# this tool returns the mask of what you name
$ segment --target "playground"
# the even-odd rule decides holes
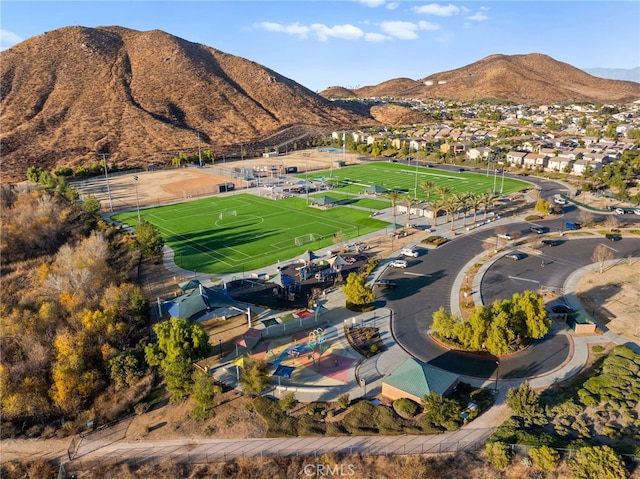
[[[337,386],[349,384],[349,371],[355,364],[357,360],[356,354],[347,349],[349,345],[344,345],[338,338],[336,326],[323,327],[270,339],[265,339],[260,342],[251,354],[253,358],[265,360],[269,366],[269,373],[279,385],[330,386]],[[242,362],[242,356],[236,364]]]

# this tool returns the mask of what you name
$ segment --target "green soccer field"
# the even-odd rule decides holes
[[[468,193],[480,194],[489,190],[494,191],[498,194],[509,194],[529,188],[530,184],[511,178],[503,178],[499,175],[495,176],[490,172],[489,177],[482,173],[470,172],[452,172],[439,170],[431,168],[416,167],[398,163],[379,162],[355,165],[337,169],[321,171],[313,173],[314,178],[322,178],[327,182],[334,182],[337,186],[332,192],[343,192],[349,194],[360,194],[368,187],[381,186],[389,190],[397,190],[419,199],[426,199],[426,195],[420,187],[421,182],[430,181],[438,185],[452,188],[451,194]],[[438,191],[432,190],[431,195],[432,200],[438,198]],[[298,176],[304,179],[304,174]]]
[[[142,217],[157,227],[163,236],[166,244],[174,250],[176,264],[188,270],[211,274],[240,273],[257,269],[299,256],[307,250],[317,250],[334,244],[334,234],[343,231],[346,240],[385,228],[389,223],[371,218],[369,209],[337,206],[324,210],[307,206],[305,199],[297,197],[280,200],[272,200],[248,194],[216,197],[141,210]],[[115,219],[134,227],[137,223],[137,211],[114,215]],[[384,206],[385,202],[378,202],[377,206]],[[364,208],[374,207],[372,203]]]

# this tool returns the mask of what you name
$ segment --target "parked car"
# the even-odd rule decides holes
[[[522,253],[510,253],[504,256],[507,258],[512,260],[517,261],[526,257],[526,254]]]
[[[513,239],[511,235],[507,233],[503,234],[497,234],[498,238],[509,240]]]
[[[624,214],[626,213],[624,209],[622,208],[616,208],[614,211],[615,214],[620,215]]]
[[[574,311],[572,308],[565,304],[558,304],[552,307],[552,312],[557,313],[564,314],[568,314],[573,312]]]
[[[388,279],[380,279],[376,281],[375,281],[373,285],[373,286],[377,286],[387,288],[393,289],[397,286],[395,282]]]
[[[611,241],[617,241],[622,240],[622,236],[619,234],[614,233],[610,233],[605,235],[606,239],[610,240]]]
[[[390,263],[390,266],[396,268],[406,268],[408,265],[407,261],[405,260],[396,259]]]
[[[560,244],[561,244],[561,242],[560,240],[550,239],[546,239],[541,242],[545,245],[552,246],[556,246]]]
[[[414,257],[418,257],[419,253],[415,250],[411,248],[404,248],[400,251],[403,256]]]
[[[466,170],[463,168],[458,168],[457,171],[459,173],[463,172]]]
[[[567,201],[561,198],[554,198],[554,203],[561,205],[565,205]]]
[[[633,210],[634,214],[639,215],[640,215],[640,207],[639,209],[635,209]]]
[[[566,222],[566,225],[565,225],[568,230],[579,230],[581,227],[582,226],[578,223],[572,222]]]
[[[530,226],[529,230],[537,234],[542,234],[544,233],[544,229],[542,227],[536,226]]]

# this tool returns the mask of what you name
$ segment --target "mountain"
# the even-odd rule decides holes
[[[586,72],[591,75],[602,78],[609,79],[629,81],[640,82],[640,67],[636,67],[631,69],[600,68],[596,68],[582,69]]]
[[[168,159],[179,151],[193,152],[199,146],[212,149],[217,156],[239,150],[229,146],[243,144],[243,148],[264,151],[264,138],[271,137],[271,141],[303,141],[337,129],[378,124],[364,108],[330,101],[289,79],[263,66],[204,45],[189,42],[158,30],[142,32],[119,27],[88,28],[77,26],[62,28],[34,37],[0,53],[0,105],[2,166],[1,181],[22,180],[27,167],[33,165],[50,169],[56,166],[94,163],[104,155],[112,162],[122,165],[145,165],[150,162]]]
[[[611,103],[625,103],[640,99],[640,83],[604,79],[595,77],[566,63],[560,62],[546,55],[534,53],[525,55],[492,55],[464,67],[428,76],[418,81],[402,78],[387,81],[380,84],[352,90],[353,95],[360,97],[392,97],[422,99],[451,99],[469,101],[491,98],[520,103],[539,104],[581,102],[585,101]],[[326,91],[321,94],[326,96]]]

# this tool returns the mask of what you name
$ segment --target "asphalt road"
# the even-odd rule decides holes
[[[419,258],[407,258],[409,264],[406,269],[391,268],[383,275],[397,284],[396,289],[387,289],[379,300],[393,311],[392,329],[397,342],[412,355],[432,365],[462,375],[483,378],[517,379],[536,376],[552,370],[563,364],[570,354],[570,343],[566,335],[549,333],[546,337],[533,342],[529,348],[515,355],[500,358],[452,352],[438,345],[428,335],[433,313],[441,307],[450,310],[450,293],[457,274],[464,266],[483,250],[483,241],[495,235],[493,229],[458,237],[435,250],[420,249]],[[521,292],[527,289],[538,289],[541,284],[548,286],[562,286],[568,275],[578,267],[592,263],[591,256],[596,245],[603,239],[576,241],[577,248],[566,244],[548,248],[541,258],[528,257],[519,261],[504,259],[498,261],[482,284],[482,295],[485,303],[510,297],[515,292]],[[536,222],[548,232],[562,232],[567,221],[576,221],[579,209],[572,205],[564,206],[564,214],[551,220]],[[527,177],[526,180],[536,184],[545,198],[568,192],[566,187],[553,181]],[[640,253],[640,241],[626,239],[609,246],[618,250],[617,258]],[[507,226],[508,231],[529,234],[530,223],[516,222]],[[639,222],[640,217],[624,217],[625,221]],[[545,267],[541,266],[541,259],[545,259]]]

